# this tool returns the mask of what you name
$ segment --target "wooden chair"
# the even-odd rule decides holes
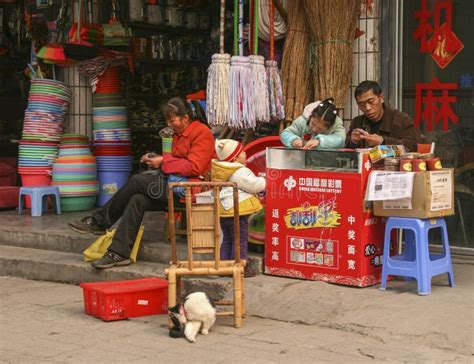
[[[240,258],[239,214],[238,207],[238,190],[235,183],[225,182],[175,182],[168,185],[169,191],[168,205],[170,238],[171,242],[171,258],[170,267],[164,271],[168,277],[168,301],[169,307],[175,306],[180,298],[180,283],[182,277],[205,276],[228,276],[233,278],[233,300],[223,300],[215,302],[216,305],[222,305],[233,306],[233,311],[218,311],[218,316],[234,316],[234,326],[238,328],[242,326],[242,317],[246,314],[243,273],[246,262]],[[220,228],[219,199],[215,197],[213,203],[207,204],[197,204],[192,202],[191,188],[200,187],[205,189],[212,188],[214,196],[219,196],[220,190],[224,187],[232,187],[234,200],[235,260],[220,260],[220,242],[221,232]],[[184,187],[186,192],[187,260],[179,260],[177,256],[176,236],[174,217],[173,187]]]
[[[175,233],[176,235],[185,236],[187,235],[186,224],[184,215],[186,211],[185,206],[175,206],[174,211],[175,217],[174,215]],[[165,210],[166,214],[164,224],[164,235],[167,243],[171,242],[170,236],[169,221],[170,221],[169,216],[169,211]],[[179,219],[176,217],[180,217]]]

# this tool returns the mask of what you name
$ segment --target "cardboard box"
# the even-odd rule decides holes
[[[411,199],[396,200],[374,201],[374,215],[379,216],[392,216],[401,217],[424,218],[440,217],[454,215],[454,184],[453,169],[444,169],[437,171],[415,172],[412,197]]]

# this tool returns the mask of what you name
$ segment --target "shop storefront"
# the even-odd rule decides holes
[[[458,253],[473,254],[474,242],[472,238],[474,231],[474,111],[473,103],[474,91],[473,75],[474,53],[472,35],[472,15],[474,11],[474,2],[466,0],[429,0],[407,1],[381,2],[382,19],[381,34],[381,80],[387,90],[390,104],[411,115],[420,134],[420,143],[435,143],[435,154],[441,158],[444,167],[454,168],[455,172],[454,198],[456,215],[447,218],[451,246]]]

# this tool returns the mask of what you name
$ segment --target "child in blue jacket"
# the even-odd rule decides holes
[[[283,144],[287,147],[306,150],[313,149],[335,149],[344,147],[346,132],[342,121],[337,115],[337,109],[332,98],[310,104],[305,109],[303,115],[294,120],[290,126],[284,129],[280,137]]]

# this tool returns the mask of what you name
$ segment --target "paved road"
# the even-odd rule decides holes
[[[265,319],[251,316],[246,319],[242,329],[232,328],[230,318],[220,318],[208,336],[199,335],[195,344],[191,344],[183,339],[172,339],[167,336],[166,316],[152,316],[108,323],[83,314],[82,290],[77,286],[46,282],[31,281],[7,277],[0,277],[0,363],[116,363],[125,362],[148,363],[260,363],[371,362],[442,362],[471,363],[472,357],[469,353],[459,353],[449,349],[443,349],[442,337],[432,338],[441,342],[433,347],[421,345],[417,342],[411,343],[387,331],[386,338],[374,337],[362,331],[349,332],[336,327],[290,323],[273,319]]]

